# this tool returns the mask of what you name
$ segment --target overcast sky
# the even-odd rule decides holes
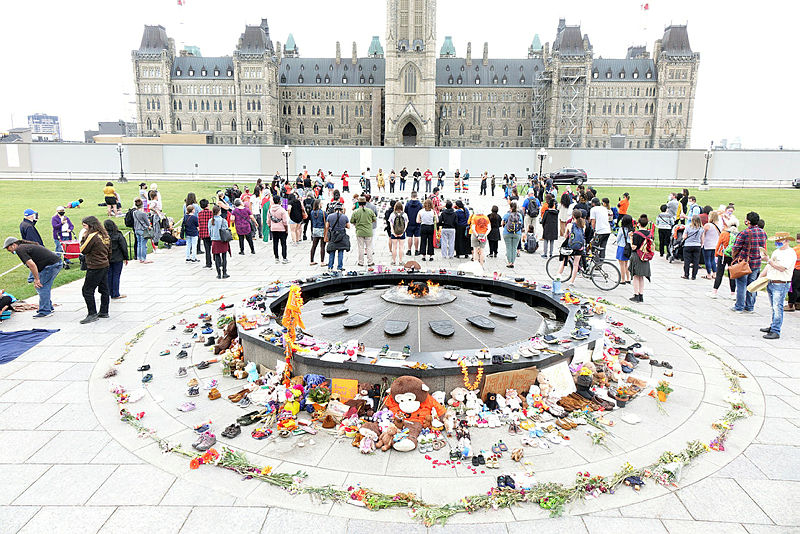
[[[84,129],[96,128],[96,122],[132,118],[133,82],[130,51],[139,47],[144,24],[162,24],[178,45],[197,45],[204,56],[231,55],[246,24],[258,24],[262,16],[268,19],[273,41],[285,42],[288,33],[293,33],[303,57],[334,57],[336,40],[341,41],[343,54],[349,57],[353,41],[357,42],[359,55],[365,54],[372,36],[378,34],[385,45],[385,2],[378,0],[296,0],[292,2],[269,2],[262,0],[188,0],[182,8],[173,0],[36,0],[4,0],[0,20],[2,78],[0,82],[0,131],[13,126],[25,126],[28,113],[43,112],[60,116],[64,138],[82,141]],[[740,138],[746,148],[800,148],[800,109],[794,97],[800,81],[795,27],[800,5],[794,1],[718,2],[691,0],[657,0],[649,2],[650,9],[643,15],[642,0],[565,0],[558,2],[511,0],[438,0],[437,53],[445,35],[452,35],[459,57],[464,55],[467,41],[473,42],[473,55],[482,55],[483,42],[488,41],[490,57],[524,57],[535,33],[539,33],[542,42],[553,42],[559,17],[567,18],[567,24],[580,24],[593,44],[595,57],[624,57],[628,45],[645,43],[649,52],[668,23],[688,23],[691,46],[701,57],[691,147],[706,148],[711,140]]]

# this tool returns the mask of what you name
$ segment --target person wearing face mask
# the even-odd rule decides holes
[[[55,245],[55,253],[63,253],[62,241],[68,241],[72,240],[74,226],[70,219],[65,215],[65,206],[59,206],[51,220],[51,224],[53,229],[53,238]],[[66,259],[64,261],[64,268],[69,270],[70,260]]]
[[[23,215],[23,219],[19,226],[20,235],[22,240],[29,241],[43,246],[43,241],[38,231],[35,226],[38,220],[38,215],[33,209],[26,209]]]
[[[766,289],[770,300],[772,312],[772,321],[770,326],[762,329],[764,339],[779,339],[784,315],[784,302],[791,283],[795,265],[798,259],[797,254],[790,246],[790,241],[796,240],[787,232],[778,232],[768,240],[775,242],[775,249],[771,256],[767,255],[766,249],[761,249],[761,259],[766,263],[766,267],[762,272],[760,277],[769,279]]]

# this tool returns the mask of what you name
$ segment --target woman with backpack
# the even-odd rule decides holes
[[[102,223],[109,237],[111,249],[107,279],[107,283],[109,290],[110,299],[116,300],[126,298],[126,295],[122,295],[119,290],[121,274],[123,265],[127,265],[129,259],[128,254],[128,245],[125,238],[113,220],[107,219]]]
[[[633,302],[643,302],[644,279],[650,280],[651,275],[650,262],[654,255],[654,246],[652,238],[652,234],[648,229],[649,221],[647,215],[643,214],[638,218],[638,228],[633,234],[631,241],[631,248],[632,252],[630,262],[630,271],[634,292],[634,296],[629,299]]]
[[[275,263],[281,263],[279,256],[279,245],[280,245],[283,258],[282,263],[288,263],[287,254],[287,237],[289,225],[289,216],[286,210],[281,205],[280,197],[275,196],[269,209],[267,221],[273,243],[273,251],[275,259]]]
[[[517,256],[517,249],[521,241],[523,226],[523,221],[522,216],[518,211],[517,202],[510,202],[509,211],[504,215],[503,220],[504,227],[503,232],[503,237],[506,249],[507,265],[508,268],[514,268],[514,263]]]
[[[428,256],[428,261],[433,261],[434,247],[434,239],[436,214],[433,208],[433,201],[429,198],[424,201],[423,205],[423,209],[418,212],[417,217],[417,223],[420,227],[420,235],[421,239],[420,250],[422,256],[421,261],[426,261],[426,256]]]
[[[217,274],[217,278],[229,278],[227,271],[227,256],[230,252],[229,241],[223,239],[222,230],[230,231],[226,220],[221,217],[221,208],[216,204],[212,209],[212,217],[208,222],[208,228],[211,241],[211,250],[216,268]]]
[[[702,250],[705,266],[707,273],[703,278],[711,280],[715,278],[717,267],[715,258],[717,245],[721,234],[721,230],[719,224],[719,213],[716,211],[710,211],[708,215],[708,222],[703,226],[702,245]]]
[[[487,236],[487,240],[489,245],[489,252],[488,257],[496,258],[498,253],[498,245],[501,238],[500,229],[502,225],[502,219],[499,215],[499,207],[495,205],[491,207],[491,212],[488,216],[491,228]]]
[[[737,225],[733,224],[726,229],[722,231],[718,240],[717,247],[715,252],[716,256],[715,260],[717,265],[713,288],[709,295],[712,298],[717,298],[717,293],[724,277],[725,269],[731,265],[732,261],[732,248],[738,234],[738,229]],[[730,295],[732,299],[735,299],[736,293],[736,282],[734,278],[729,278]]]
[[[541,218],[541,223],[543,230],[542,234],[543,246],[543,252],[542,257],[546,258],[554,256],[554,245],[559,236],[559,218],[555,200],[549,194],[542,208],[543,212]]]
[[[559,277],[562,274],[567,262],[567,258],[572,257],[572,271],[569,279],[565,284],[561,284],[563,289],[568,289],[576,280],[581,264],[586,245],[585,229],[586,231],[586,222],[580,209],[574,209],[572,215],[571,222],[567,224],[565,244],[562,245],[560,253],[561,263],[558,273]],[[561,252],[566,252],[565,248],[570,250],[570,254],[565,254]]]
[[[390,247],[392,258],[392,265],[402,264],[403,254],[403,245],[405,237],[406,229],[408,225],[408,216],[403,210],[403,204],[399,201],[395,203],[393,211],[389,218],[389,227],[391,231],[390,240]]]
[[[629,284],[632,282],[628,268],[631,254],[631,238],[634,231],[633,221],[631,216],[626,214],[621,217],[620,222],[620,228],[617,234],[617,247],[616,258],[618,261],[621,274],[621,278],[620,285]]]
[[[323,240],[324,239],[325,215],[321,208],[321,199],[316,199],[310,213],[312,246],[310,253],[310,266],[318,265],[314,260],[317,245],[320,249],[320,263],[324,264],[325,246]]]
[[[702,246],[703,231],[700,216],[696,214],[692,216],[690,225],[685,228],[682,239],[683,239],[684,272],[683,279],[690,279],[690,267],[691,269],[691,279],[695,281],[699,267],[699,262]]]
[[[490,230],[490,221],[480,208],[476,208],[469,221],[469,228],[471,236],[471,244],[473,248],[473,260],[478,262],[483,267],[486,255],[486,245],[488,238],[488,234]]]

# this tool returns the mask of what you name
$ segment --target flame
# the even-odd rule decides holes
[[[430,289],[437,288],[441,285],[440,284],[432,282],[431,280],[428,280],[427,283]]]

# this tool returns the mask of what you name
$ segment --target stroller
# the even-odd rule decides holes
[[[685,229],[685,225],[679,223],[672,227],[670,241],[667,247],[667,260],[671,263],[675,260],[683,261],[683,233]]]

